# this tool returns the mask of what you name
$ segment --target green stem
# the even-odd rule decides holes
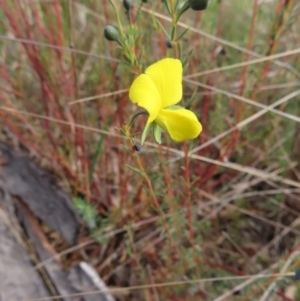
[[[122,25],[119,14],[114,2],[112,1],[114,0],[109,0],[110,4],[112,5],[116,15],[118,24],[119,31],[121,35],[122,39],[124,39],[124,34],[123,30]]]
[[[138,116],[143,115],[148,115],[148,112],[145,110],[139,110],[141,111],[137,111],[132,117],[128,125],[128,129],[131,127],[134,121]]]

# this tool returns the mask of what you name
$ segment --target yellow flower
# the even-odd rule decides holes
[[[179,59],[166,58],[155,63],[147,68],[144,74],[139,75],[133,82],[129,91],[129,97],[133,103],[137,103],[141,107],[148,111],[149,115],[146,127],[149,130],[152,126],[155,132],[159,134],[155,134],[156,140],[160,143],[160,128],[168,132],[173,140],[178,142],[196,138],[203,129],[195,114],[191,111],[175,105],[182,99],[182,74],[183,68]]]

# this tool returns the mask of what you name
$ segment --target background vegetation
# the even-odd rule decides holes
[[[0,103],[1,139],[19,147],[51,172],[67,192],[71,193],[89,231],[82,233],[77,248],[92,265],[109,287],[128,287],[145,284],[143,289],[127,291],[117,295],[118,300],[278,300],[300,300],[300,288],[291,277],[273,277],[272,274],[294,272],[300,264],[299,250],[300,136],[300,58],[299,54],[300,2],[293,0],[221,0],[212,0],[207,10],[200,12],[189,10],[183,14],[178,25],[177,35],[190,28],[177,46],[169,42],[162,27],[170,34],[172,29],[171,17],[162,1],[135,2],[128,15],[120,2],[115,0],[125,34],[131,39],[131,51],[143,68],[162,58],[176,56],[175,49],[182,49],[182,58],[189,58],[183,85],[185,106],[191,107],[205,128],[199,138],[182,144],[173,143],[166,134],[161,147],[149,139],[138,154],[120,130],[138,108],[129,101],[128,90],[137,73],[137,66],[128,65],[124,52],[115,42],[108,42],[102,34],[106,25],[117,25],[116,15],[108,0],[0,0]],[[137,144],[146,119],[140,117],[134,126],[134,139]],[[151,194],[138,162],[142,163],[152,184],[155,195]],[[64,249],[66,261],[72,262],[72,250]],[[174,284],[154,285],[169,282]]]

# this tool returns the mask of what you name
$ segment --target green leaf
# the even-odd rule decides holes
[[[176,11],[181,1],[180,0],[176,0],[175,5],[175,9]]]
[[[157,143],[161,144],[161,129],[159,125],[155,123],[154,124],[153,129],[154,137]]]
[[[182,60],[182,43],[181,43],[176,44],[178,45],[179,54],[179,58],[181,62]]]
[[[183,15],[183,13],[189,9],[189,1],[186,1],[182,7],[180,9],[177,14],[176,21],[175,23],[177,24],[177,23],[182,15]]]
[[[191,49],[188,54],[186,58],[183,63],[183,66],[184,72],[183,72],[184,74],[187,67],[188,63],[193,51],[193,49]]]
[[[188,32],[190,28],[186,28],[178,37],[176,40],[176,42],[180,40],[180,39],[184,37],[184,35]]]
[[[153,122],[151,123],[147,123],[143,131],[141,138],[141,144],[142,146],[149,132],[153,126],[154,123]]]
[[[128,164],[125,165],[130,168],[130,169],[134,171],[143,177],[144,177],[144,175],[142,171],[137,168],[134,167]]]
[[[172,15],[171,10],[169,6],[169,2],[166,0],[161,1],[164,3],[169,14]]]
[[[190,109],[191,106],[196,97],[196,92],[197,94],[198,89],[195,89],[192,95],[187,101],[185,105],[186,110],[187,109]]]
[[[84,199],[80,198],[74,198],[73,201],[75,206],[82,216],[82,218],[86,223],[89,229],[94,229],[96,226],[96,219],[98,215],[98,213],[96,207],[92,204],[88,202]]]
[[[161,23],[157,20],[156,21],[159,25],[162,30],[169,40],[172,40],[170,36],[167,31],[166,31]]]
[[[176,26],[175,24],[172,28],[171,35],[171,41],[174,41],[174,37],[176,32]]]
[[[100,156],[102,148],[102,146],[105,136],[104,134],[101,134],[101,136],[97,144],[95,152],[93,156],[91,169],[89,171],[89,182],[91,185],[92,180],[96,165]]]

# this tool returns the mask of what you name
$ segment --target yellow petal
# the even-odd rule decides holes
[[[148,123],[152,122],[156,117],[162,106],[161,98],[159,92],[151,78],[145,74],[141,74],[135,79],[130,88],[129,93],[129,97],[133,103],[136,103],[148,111],[149,115]]]
[[[196,138],[200,133],[202,131],[202,127],[196,116],[191,110],[183,109],[170,110],[166,109],[161,110],[158,115],[155,121],[165,130],[168,132],[173,140],[178,142],[182,141]]]
[[[146,69],[145,73],[150,76],[158,90],[161,97],[162,105],[163,108],[173,105],[177,103],[181,100],[182,96],[182,65],[180,60],[169,58],[161,60],[150,66]]]

